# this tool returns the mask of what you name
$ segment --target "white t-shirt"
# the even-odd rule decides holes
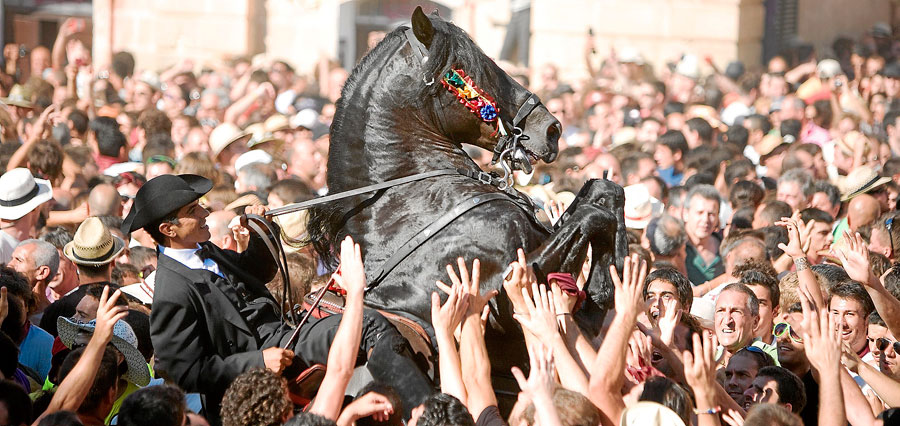
[[[19,243],[17,239],[2,231],[0,231],[0,263],[6,264],[10,262],[14,250]]]

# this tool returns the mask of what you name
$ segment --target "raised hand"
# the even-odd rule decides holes
[[[717,364],[715,358],[715,352],[718,345],[716,336],[704,330],[702,336],[696,333],[692,336],[693,340],[693,353],[688,351],[683,352],[683,358],[685,378],[688,384],[694,391],[697,396],[698,402],[698,409],[704,410],[714,407],[700,407],[701,399],[706,399],[707,404],[712,400],[715,392],[715,380]]]
[[[533,301],[532,297],[528,297],[527,291],[523,289],[522,293],[528,313],[527,317],[516,313],[514,317],[521,325],[541,341],[549,344],[550,340],[559,337],[559,331],[556,313],[556,308],[551,296],[548,293],[545,285],[532,284],[532,289]]]
[[[480,260],[474,259],[472,267],[471,277],[464,259],[458,257],[457,264],[459,271],[459,277],[456,273],[451,265],[447,265],[446,269],[453,286],[459,286],[468,293],[468,304],[467,315],[481,315],[484,308],[491,299],[498,294],[498,290],[491,290],[484,293],[480,293]],[[437,286],[441,287],[444,292],[449,294],[450,287],[440,281]]]
[[[394,408],[388,398],[381,394],[374,392],[369,392],[350,403],[342,412],[337,422],[338,426],[348,426],[353,424],[356,420],[371,416],[377,422],[386,422],[394,412]]]
[[[454,332],[464,318],[468,309],[469,294],[463,286],[459,285],[454,285],[450,290],[450,295],[445,303],[441,306],[439,293],[432,292],[432,324],[434,325],[435,333],[444,333],[448,336],[452,336]],[[438,284],[443,286],[443,283]]]
[[[552,399],[553,392],[557,385],[555,377],[555,368],[552,350],[542,344],[536,344],[528,348],[530,363],[530,373],[527,379],[518,367],[512,367],[511,371],[517,381],[521,391],[529,398],[533,401],[540,398],[545,398]]]
[[[778,247],[783,250],[786,254],[792,258],[798,258],[805,257],[810,245],[811,235],[808,231],[809,226],[804,225],[798,214],[795,214],[791,217],[784,217],[779,221],[775,222],[775,225],[787,227],[789,240],[788,244],[779,243]]]
[[[354,242],[349,235],[341,242],[340,263],[340,272],[333,275],[336,284],[341,288],[347,292],[348,296],[362,296],[366,286],[365,268],[362,259],[360,246]]]
[[[292,364],[294,352],[290,350],[277,347],[270,347],[262,351],[264,364],[266,368],[276,373],[281,373],[284,369]]]
[[[109,297],[109,287],[105,286],[101,294],[96,316],[94,333],[92,339],[97,339],[105,345],[110,342],[113,334],[114,325],[118,321],[123,319],[127,316],[128,310],[128,306],[116,305],[116,302],[121,295],[121,291],[117,290]]]
[[[840,328],[835,325],[828,314],[827,310],[823,309],[817,312],[813,307],[808,296],[804,292],[799,292],[803,314],[801,323],[804,330],[802,336],[807,356],[811,365],[820,372],[836,368],[840,365],[842,352],[842,341],[840,335]]]
[[[647,264],[635,254],[625,258],[623,270],[623,278],[620,279],[615,265],[610,265],[610,272],[615,289],[615,306],[617,311],[621,310],[629,312],[635,315],[642,310],[644,305],[643,292],[643,283],[647,274]]]
[[[522,289],[530,290],[531,284],[536,282],[533,272],[529,268],[525,256],[524,250],[520,248],[517,251],[517,260],[510,264],[503,282],[503,287],[512,305],[514,312],[520,314],[528,314],[523,296]]]
[[[555,225],[559,220],[566,209],[566,206],[562,202],[558,202],[553,199],[544,205],[543,209],[545,213],[550,221],[551,225]]]
[[[859,282],[865,285],[869,285],[871,271],[869,257],[869,251],[865,243],[859,233],[852,234],[848,231],[844,231],[844,240],[845,244],[839,246],[834,249],[838,257],[841,261],[843,267],[851,279]]]
[[[674,332],[681,318],[683,310],[676,308],[677,301],[674,299],[663,300],[663,304],[658,318],[657,319],[657,326],[659,330],[659,336],[661,341],[668,347],[673,347],[674,337]]]

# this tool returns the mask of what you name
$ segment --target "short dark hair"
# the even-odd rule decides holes
[[[658,138],[658,143],[667,147],[674,153],[679,152],[683,155],[688,152],[689,148],[683,133],[677,130],[668,130]]]
[[[756,183],[744,180],[740,180],[733,185],[729,194],[729,202],[735,210],[747,207],[755,209],[761,203],[765,196],[765,190]]]
[[[424,410],[417,422],[417,426],[474,426],[474,419],[463,404],[454,396],[444,393],[438,393],[429,397],[423,402]]]
[[[814,220],[820,223],[830,224],[834,222],[834,218],[828,213],[816,208],[807,208],[800,211],[800,216],[801,220],[805,223]]]
[[[760,210],[759,215],[761,220],[764,220],[771,225],[785,217],[790,217],[793,211],[790,205],[784,202],[775,200],[772,200],[765,203],[765,206]]]
[[[675,287],[679,301],[684,308],[685,311],[689,311],[693,301],[692,287],[688,279],[680,272],[672,268],[660,268],[650,273],[645,279],[643,287],[643,293],[646,298],[649,286],[654,281],[658,280],[672,284]]]
[[[867,318],[867,324],[872,325],[878,325],[883,327],[887,327],[886,323],[879,313],[876,311],[871,312]]]
[[[171,135],[172,122],[164,112],[153,108],[148,108],[139,115],[137,123],[137,127],[143,129],[145,132],[146,139],[149,140],[154,135],[158,134]]]
[[[162,245],[166,242],[166,236],[159,231],[159,226],[164,223],[178,225],[179,221],[177,217],[178,208],[160,219],[150,223],[143,228],[157,244]]]
[[[72,241],[73,235],[70,231],[62,227],[53,227],[47,228],[45,227],[40,235],[39,239],[47,242],[51,244],[59,250],[63,250],[65,245]]]
[[[830,304],[834,297],[839,297],[845,299],[851,299],[857,301],[861,306],[864,312],[861,312],[861,316],[865,318],[873,311],[875,310],[874,303],[866,290],[859,283],[852,281],[846,281],[837,285],[830,289],[827,304],[829,311],[830,309]]]
[[[32,403],[28,394],[22,386],[11,380],[5,379],[0,381],[0,403],[4,404],[7,410],[8,424],[13,425],[29,424],[33,421],[32,414]]]
[[[849,281],[850,277],[844,269],[839,266],[831,264],[818,264],[816,265],[812,265],[810,268],[814,273],[820,284],[824,285],[828,291],[840,284]]]
[[[670,409],[680,416],[686,424],[690,424],[690,420],[692,409],[692,402],[690,396],[686,390],[677,383],[667,377],[655,376],[650,376],[644,383],[644,387],[638,401],[649,401],[656,402]]]
[[[779,283],[775,277],[758,269],[750,269],[743,271],[740,276],[740,283],[749,286],[758,286],[766,288],[769,292],[770,300],[773,309],[779,306],[780,296],[780,290]]]
[[[110,389],[117,385],[118,377],[118,361],[116,350],[108,345],[104,353],[94,381],[87,395],[79,407],[78,412],[90,412],[98,408],[103,400],[108,394]],[[70,352],[63,362],[60,372],[60,379],[64,380],[66,376],[70,373],[83,354],[85,348],[78,348]]]
[[[895,127],[897,118],[900,117],[900,110],[896,109],[890,109],[885,115],[883,119],[883,127],[886,134],[888,127]]]
[[[123,78],[132,76],[135,68],[135,58],[130,52],[124,51],[120,51],[113,54],[111,65],[112,71],[117,75]]]
[[[828,198],[832,205],[836,206],[841,204],[841,197],[840,190],[834,185],[825,180],[818,180],[813,183],[812,193],[824,193]]]
[[[732,185],[732,181],[738,180],[742,180],[751,172],[755,172],[755,167],[749,159],[742,158],[730,162],[726,165],[724,175],[726,181],[726,185]]]
[[[746,128],[739,124],[735,124],[728,128],[725,134],[725,139],[726,143],[732,144],[742,150],[746,147],[749,137],[749,132]]]
[[[626,178],[631,175],[637,173],[639,169],[640,161],[650,159],[652,162],[653,158],[650,154],[642,152],[637,152],[629,155],[622,159],[620,166],[622,176]]]
[[[761,376],[770,378],[775,381],[780,402],[791,404],[791,411],[796,414],[801,412],[806,405],[807,401],[805,385],[799,377],[788,369],[778,366],[767,366],[758,370],[757,377]]]
[[[705,143],[711,143],[713,135],[713,129],[709,122],[702,118],[698,117],[694,117],[686,121],[685,125],[692,131],[698,132],[699,138]]]
[[[118,157],[122,148],[126,146],[126,138],[119,128],[118,122],[114,119],[109,117],[97,117],[91,121],[90,128],[94,131],[97,141],[99,154],[109,157]]]
[[[78,133],[83,135],[88,129],[89,122],[89,118],[87,114],[82,111],[77,109],[73,109],[67,117],[67,120],[71,122],[73,127],[73,130]]]
[[[118,413],[118,424],[124,426],[181,426],[186,414],[186,406],[183,392],[177,386],[163,384],[156,386],[150,386],[136,390],[125,398]]]
[[[759,114],[752,114],[744,119],[743,125],[749,130],[747,131],[760,130],[764,134],[768,134],[772,130],[773,126],[769,118],[763,115]]]

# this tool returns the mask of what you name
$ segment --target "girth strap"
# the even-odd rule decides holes
[[[398,249],[394,253],[372,276],[374,278],[367,278],[366,293],[381,283],[393,269],[397,266],[414,251],[436,234],[456,219],[477,206],[493,201],[506,200],[525,210],[525,207],[516,202],[504,193],[488,193],[474,196],[467,199],[458,204],[452,209],[413,236]],[[534,215],[532,211],[527,214]]]

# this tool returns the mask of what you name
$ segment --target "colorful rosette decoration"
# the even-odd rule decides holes
[[[467,76],[463,70],[459,69],[451,69],[444,76],[441,82],[452,94],[474,114],[486,123],[491,123],[496,129],[499,111],[498,107],[493,99],[483,91],[475,85],[471,78]]]

